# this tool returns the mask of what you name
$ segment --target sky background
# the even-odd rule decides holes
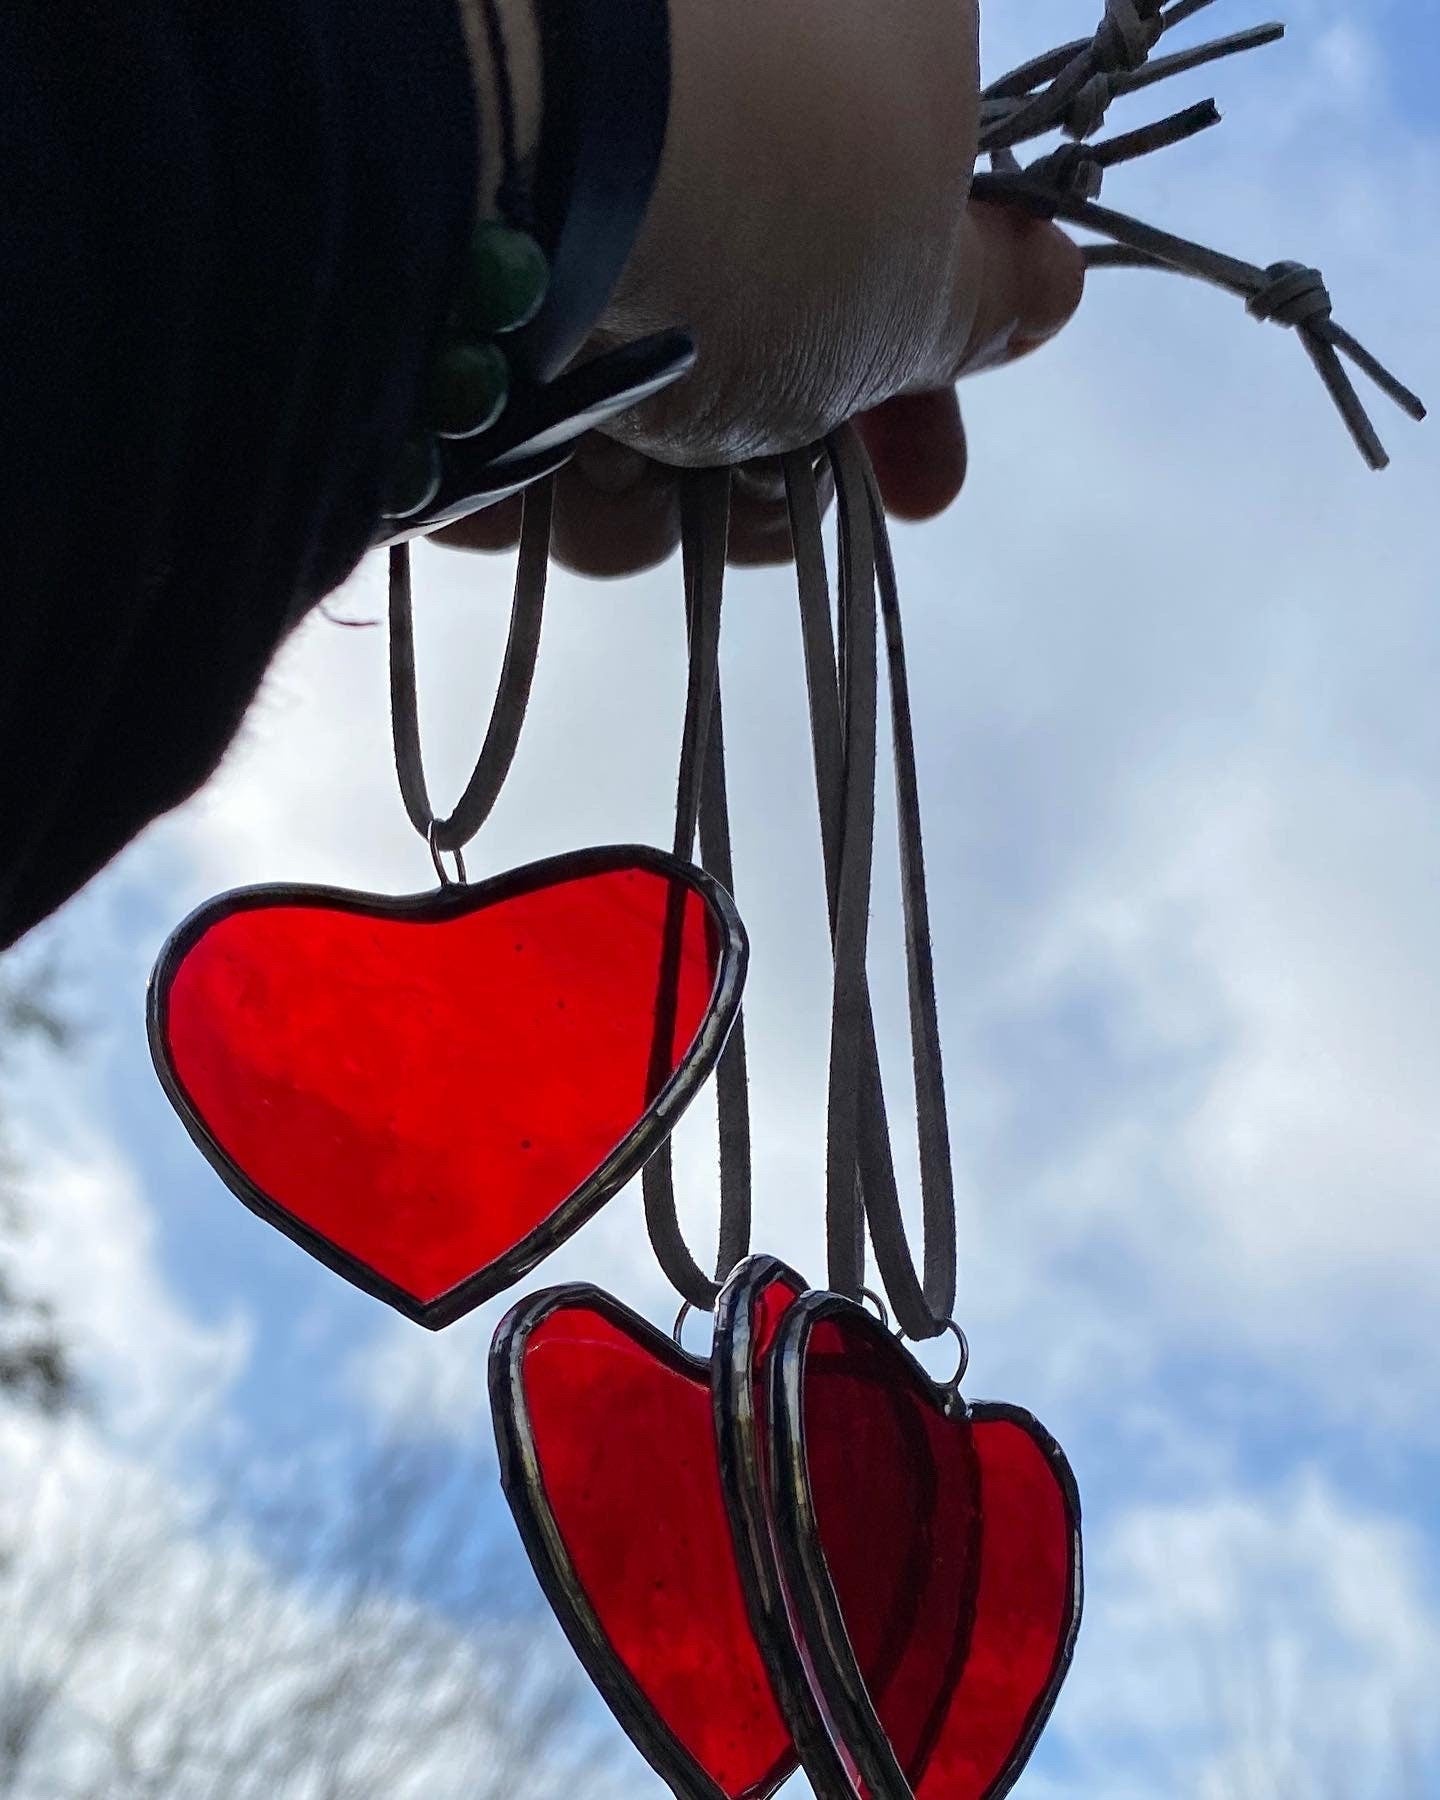
[[[968,1392],[1030,1406],[1067,1446],[1086,1503],[1087,1621],[1054,1721],[1018,1791],[1027,1800],[1252,1800],[1440,1795],[1440,1367],[1440,1122],[1440,580],[1440,436],[1375,403],[1395,467],[1368,474],[1295,341],[1217,293],[1157,276],[1101,272],[1075,325],[1044,355],[966,386],[972,469],[964,498],[941,522],[894,531],[908,628],[961,1227],[960,1317],[974,1350]],[[0,1419],[12,1504],[62,1560],[128,1506],[211,1554],[185,1506],[222,1468],[262,1468],[300,1441],[386,1433],[488,1459],[484,1354],[510,1293],[435,1337],[351,1290],[241,1208],[203,1164],[153,1080],[143,1030],[144,981],[164,937],[190,909],[222,888],[286,879],[407,893],[430,883],[428,854],[406,825],[389,759],[384,635],[312,619],[278,661],[222,773],[189,807],[157,825],[23,953],[54,962],[84,1037],[74,1058],[25,1069],[13,1107],[34,1226],[23,1265],[34,1289],[52,1294],[103,1408],[84,1423]],[[1217,93],[1225,128],[1110,178],[1107,201],[1259,262],[1294,256],[1324,268],[1344,322],[1425,396],[1439,396],[1440,5],[1290,0],[1288,43],[1165,89],[1167,107]],[[724,659],[739,902],[754,946],[747,998],[756,1125],[757,1241],[820,1278],[827,953],[793,585],[781,574],[731,575]],[[667,842],[684,678],[678,566],[617,586],[555,578],[531,712],[512,779],[470,858],[472,876],[596,842]],[[477,749],[507,620],[509,565],[420,548],[415,557],[422,710],[434,790],[454,791]],[[626,1191],[526,1285],[587,1277],[667,1324],[675,1305],[649,1255],[636,1191]],[[898,1139],[909,1123],[893,825],[883,772],[872,961]],[[985,20],[991,74],[1088,23],[1073,7],[1039,2]],[[712,1112],[700,1102],[679,1133],[682,1205],[695,1244],[713,1229]],[[489,1467],[472,1497],[518,1583],[529,1575]],[[384,560],[372,557],[331,604],[346,618],[382,616]],[[282,1605],[290,1576],[256,1512],[249,1550]],[[619,1789],[650,1793],[654,1779],[622,1742]],[[1138,101],[1112,115],[1121,128],[1159,111]],[[1215,31],[1251,21],[1225,5]]]

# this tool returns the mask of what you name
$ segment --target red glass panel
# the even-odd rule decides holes
[[[981,1795],[1009,1761],[1041,1701],[1051,1698],[1062,1676],[1076,1597],[1072,1561],[1074,1526],[1067,1501],[1049,1459],[1028,1427],[1005,1417],[986,1419],[981,1408],[971,1428],[981,1469],[982,1511],[980,1584],[969,1655],[938,1732],[934,1749],[915,1787],[919,1800]]]
[[[529,1334],[521,1361],[524,1400],[544,1497],[578,1582],[618,1661],[681,1747],[728,1796],[757,1798],[769,1793],[796,1765],[790,1735],[780,1715],[747,1616],[721,1493],[708,1369],[610,1302],[551,1311]],[[609,1683],[607,1695],[625,1719],[628,1702]]]
[[[861,1315],[830,1315],[813,1325],[801,1382],[807,1465],[820,1547],[874,1712],[918,1800],[981,1800],[1010,1764],[1062,1675],[1074,1610],[1073,1522],[1066,1494],[1029,1418],[1004,1408],[977,1409],[974,1419],[946,1417],[915,1361]]]
[[[184,948],[161,997],[160,1048],[185,1101],[245,1186],[413,1299],[426,1304],[504,1258],[579,1191],[635,1130],[659,1086],[683,1061],[712,1003],[720,938],[702,895],[649,866],[624,866],[563,878],[456,913],[455,889],[422,908],[406,902],[360,910],[298,895],[220,912]],[[681,925],[671,1041],[653,1058],[667,902]]]
[[[856,1328],[834,1317],[819,1321],[811,1331],[801,1390],[807,1464],[820,1544],[861,1675],[900,1764],[909,1774],[925,1765],[945,1703],[964,1665],[979,1573],[981,1479],[971,1434],[948,1423],[930,1396],[929,1385],[909,1357],[890,1343],[881,1329]]]
[[[784,1569],[775,1552],[775,1532],[770,1493],[769,1359],[785,1315],[806,1290],[798,1275],[763,1255],[737,1277],[733,1313],[718,1329],[716,1355],[731,1359],[734,1389],[749,1393],[749,1407],[734,1406],[732,1416],[717,1408],[717,1430],[724,1448],[724,1466],[732,1487],[726,1502],[732,1509],[732,1535],[758,1628],[783,1695],[788,1686],[797,1696],[797,1711],[790,1724],[803,1743],[812,1723],[802,1695],[810,1694],[821,1725],[852,1784],[860,1790],[858,1769],[826,1707],[809,1646]],[[835,1554],[843,1557],[846,1544],[836,1542]],[[716,1317],[726,1315],[723,1301]]]

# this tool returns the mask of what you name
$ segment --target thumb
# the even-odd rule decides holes
[[[968,329],[944,378],[949,381],[999,365],[1035,348],[1055,335],[1072,317],[1083,294],[1085,270],[1079,246],[1053,225],[1008,207],[973,200],[968,207],[965,222],[964,267],[968,291],[973,297]]]

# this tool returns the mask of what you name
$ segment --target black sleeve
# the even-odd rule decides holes
[[[8,511],[0,541],[0,949],[54,909],[150,820],[188,796],[216,766],[281,639],[308,606],[347,577],[366,551],[424,367],[453,295],[478,198],[476,106],[456,0],[253,0],[126,0],[126,4],[7,0],[0,7],[0,410]]]

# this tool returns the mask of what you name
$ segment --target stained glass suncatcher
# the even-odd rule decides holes
[[[751,1627],[736,1565],[717,1463],[709,1362],[681,1351],[671,1339],[599,1289],[576,1286],[549,1290],[520,1303],[503,1321],[492,1349],[490,1381],[502,1481],[537,1576],[581,1660],[626,1731],[675,1793],[707,1800],[763,1800],[795,1770],[797,1758]]]
[[[699,871],[648,848],[578,852],[480,883],[398,900],[306,887],[255,888],[220,897],[192,916],[167,944],[152,981],[149,1010],[152,1055],[169,1094],[197,1143],[239,1198],[341,1274],[429,1327],[445,1325],[529,1270],[627,1181],[712,1069],[737,1010],[746,957],[744,933],[729,897]]]
[[[1017,1780],[1068,1671],[1082,1606],[1078,1491],[1063,1452],[1032,1416],[1017,1407],[965,1401],[934,1381],[873,1316],[839,1295],[811,1293],[794,1304],[780,1324],[768,1364],[772,1508],[779,1569],[809,1654],[818,1713],[834,1721],[860,1778],[853,1791],[915,1796],[917,1800],[994,1800]]]

